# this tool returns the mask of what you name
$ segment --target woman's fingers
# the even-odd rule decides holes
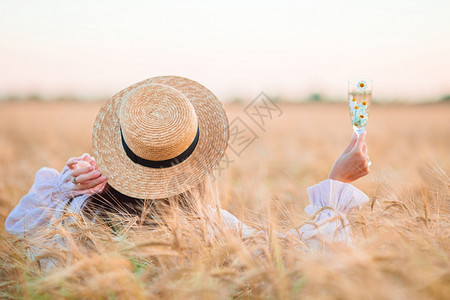
[[[357,179],[366,175],[370,172],[369,168],[367,151],[369,150],[365,142],[366,132],[364,132],[359,136],[354,135],[351,141],[343,155],[340,156],[333,166],[329,176],[330,179],[338,180],[344,182],[352,182]]]
[[[355,144],[357,140],[357,136],[355,132],[353,132],[352,138],[349,144],[345,150],[344,153],[348,153],[349,152],[353,149]]]
[[[82,190],[89,189],[93,188],[102,183],[106,181],[106,176],[103,176],[103,175],[99,177],[98,178],[87,181],[81,184],[77,185],[78,189]]]
[[[83,183],[90,180],[94,179],[100,176],[101,174],[93,157],[92,157],[87,153],[85,153],[79,157],[73,157],[68,160],[67,165],[71,171],[70,172],[71,178],[75,178],[75,182],[78,186]],[[95,170],[97,172],[91,172]]]
[[[365,168],[367,171],[365,175],[366,175],[371,171],[369,170],[371,163],[368,154],[368,147],[365,141],[362,147],[361,152],[363,155],[365,159],[364,164],[365,162]]]
[[[90,164],[93,164],[91,163],[96,161],[87,153],[84,153],[84,154],[80,156],[80,160],[84,161]]]
[[[71,169],[74,169],[76,164],[77,164],[80,159],[80,157],[74,157],[70,158],[67,162],[67,166]]]
[[[76,181],[78,184],[82,184],[86,182],[87,181],[98,178],[102,174],[97,170],[93,170],[93,171],[79,175],[80,176],[73,176],[76,177]]]
[[[81,160],[88,161],[92,158],[90,157],[89,153],[85,153],[80,156]]]
[[[364,143],[362,147],[362,149],[361,149],[363,154],[367,155],[368,151],[368,147],[366,143]]]
[[[362,175],[360,176],[364,176],[366,175],[370,172],[369,167],[368,161],[369,161],[367,156],[364,156],[360,164],[360,165],[359,169]]]
[[[355,148],[353,149],[356,149],[358,151],[362,150],[364,143],[365,145],[366,131],[365,131],[359,135],[355,144]]]
[[[90,160],[90,165],[94,167],[94,169],[96,169],[97,171],[98,167],[94,158],[92,158],[91,162]]]
[[[73,157],[68,160],[67,165],[70,169],[72,169],[76,168],[76,164],[81,161],[85,161],[89,163],[90,165],[93,160],[93,159],[88,153],[84,153],[84,154],[78,157]],[[95,161],[94,162],[95,164]]]
[[[91,188],[88,190],[92,193],[101,193],[104,189],[105,188],[107,183],[106,184],[106,179],[105,181],[92,188]]]
[[[87,162],[96,169],[98,169],[97,165],[96,164],[95,159],[92,157],[87,153],[86,153],[82,155],[82,160],[86,161]]]
[[[77,168],[72,170],[70,174],[71,174],[72,177],[76,177],[82,174],[87,173],[93,170],[94,168],[91,166],[86,166],[88,167]]]
[[[357,144],[353,153],[352,154],[355,164],[355,171],[354,176],[355,176],[354,180],[355,180],[366,175],[370,172],[369,168],[367,152],[367,146],[364,141],[362,143],[362,138]]]
[[[72,169],[76,167],[75,166],[78,162],[83,161],[84,161],[95,167],[96,167],[96,163],[94,158],[89,155],[88,153],[85,153],[78,157],[74,157],[70,158],[67,162],[67,166]]]

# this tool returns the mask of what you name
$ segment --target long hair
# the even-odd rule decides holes
[[[187,215],[194,216],[198,215],[202,209],[207,205],[217,208],[219,204],[216,187],[212,184],[209,174],[196,186],[182,193],[170,197],[159,199],[141,199],[128,196],[121,193],[108,184],[101,193],[94,194],[87,199],[83,206],[83,213],[93,219],[104,221],[108,225],[112,227],[117,223],[118,217],[121,218],[137,218],[139,225],[158,226],[169,216],[176,212],[181,212]]]

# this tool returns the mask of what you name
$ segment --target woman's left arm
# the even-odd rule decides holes
[[[299,236],[312,248],[319,248],[323,243],[330,242],[342,242],[351,243],[352,237],[351,230],[347,216],[350,212],[356,208],[360,208],[364,203],[368,202],[368,197],[362,192],[350,184],[352,182],[369,173],[368,154],[368,149],[365,141],[366,131],[359,136],[354,133],[349,144],[340,157],[337,159],[332,168],[328,179],[309,188],[308,191],[311,204],[304,209],[311,216],[311,221],[299,227],[290,230],[289,233]]]
[[[369,170],[367,152],[367,146],[365,142],[365,132],[358,137],[354,134],[348,146],[333,166],[328,179],[308,188],[310,203],[305,209],[308,215],[312,216],[310,221],[302,225],[293,228],[284,234],[279,234],[280,237],[294,236],[307,244],[309,248],[314,249],[320,248],[328,242],[340,242],[351,243],[352,239],[351,230],[347,216],[350,212],[356,208],[360,208],[364,203],[368,202],[368,197],[362,192],[349,183],[368,174]],[[243,238],[262,233],[263,231],[255,229],[244,224],[227,211],[222,210],[222,217],[226,222],[227,227],[239,230]]]
[[[310,221],[299,226],[293,228],[283,234],[278,233],[279,237],[283,238],[292,237],[301,241],[303,245],[307,245],[304,249],[319,249],[330,242],[341,242],[349,244],[352,242],[352,234],[347,215],[356,208],[360,208],[364,203],[368,202],[368,197],[362,192],[350,184],[331,179],[327,179],[313,186],[308,188],[310,203],[305,209],[308,215],[312,216]],[[248,238],[258,234],[267,234],[263,231],[249,226],[242,222],[233,215],[227,211],[221,210],[221,216],[227,228],[235,230],[239,232],[242,238]]]
[[[19,203],[11,212],[7,218],[5,223],[5,227],[8,232],[17,236],[24,237],[26,233],[30,233],[42,226],[48,226],[62,215],[66,207],[74,197],[89,197],[92,193],[99,192],[104,188],[106,178],[100,174],[94,160],[87,153],[83,156],[69,159],[62,172],[58,173],[55,169],[43,167],[36,174],[34,183],[28,193],[21,199]],[[81,160],[85,164],[78,164]],[[75,176],[75,183],[72,181]]]

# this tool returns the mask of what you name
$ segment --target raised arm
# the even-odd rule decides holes
[[[284,234],[280,234],[281,237],[293,236],[302,240],[310,249],[317,249],[329,242],[338,242],[351,243],[352,239],[351,230],[347,216],[350,212],[356,208],[360,208],[364,203],[368,202],[368,197],[362,192],[349,183],[368,174],[369,170],[367,154],[367,146],[365,142],[365,132],[358,137],[354,134],[348,146],[334,164],[328,179],[307,189],[311,203],[305,209],[306,213],[311,216],[310,221],[306,223],[293,228]],[[228,227],[238,230],[241,234],[243,238],[262,233],[262,232],[248,226],[239,221],[235,216],[226,211],[222,210],[222,218]]]
[[[368,148],[365,140],[366,136],[366,130],[360,136],[357,136],[354,132],[350,142],[348,146],[334,164],[331,170],[329,175],[329,179],[337,180],[346,183],[350,183],[370,173],[369,167]]]
[[[97,169],[95,162],[87,153],[82,156],[70,159],[60,174],[54,169],[43,167],[36,174],[34,183],[28,193],[20,201],[18,205],[14,208],[6,219],[5,226],[8,232],[17,236],[22,237],[42,226],[47,226],[62,215],[66,206],[73,198],[79,196],[78,200],[84,200],[91,194],[100,191],[104,186],[106,179]],[[84,167],[78,167],[83,165],[78,162],[85,161]],[[75,183],[72,181],[75,176]]]

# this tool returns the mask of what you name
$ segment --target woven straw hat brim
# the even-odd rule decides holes
[[[181,193],[197,185],[219,163],[227,148],[229,135],[228,120],[223,105],[212,92],[197,82],[185,78],[173,76],[162,76],[148,79],[133,85],[116,94],[102,106],[95,121],[93,131],[93,152],[100,170],[108,179],[108,184],[120,192],[131,197],[143,199],[161,199]],[[198,143],[192,154],[184,161],[171,167],[158,169],[146,167],[135,163],[127,156],[123,148],[120,132],[119,112],[122,99],[137,89],[150,84],[163,84],[174,88],[186,96],[194,108],[197,115],[200,133]]]

